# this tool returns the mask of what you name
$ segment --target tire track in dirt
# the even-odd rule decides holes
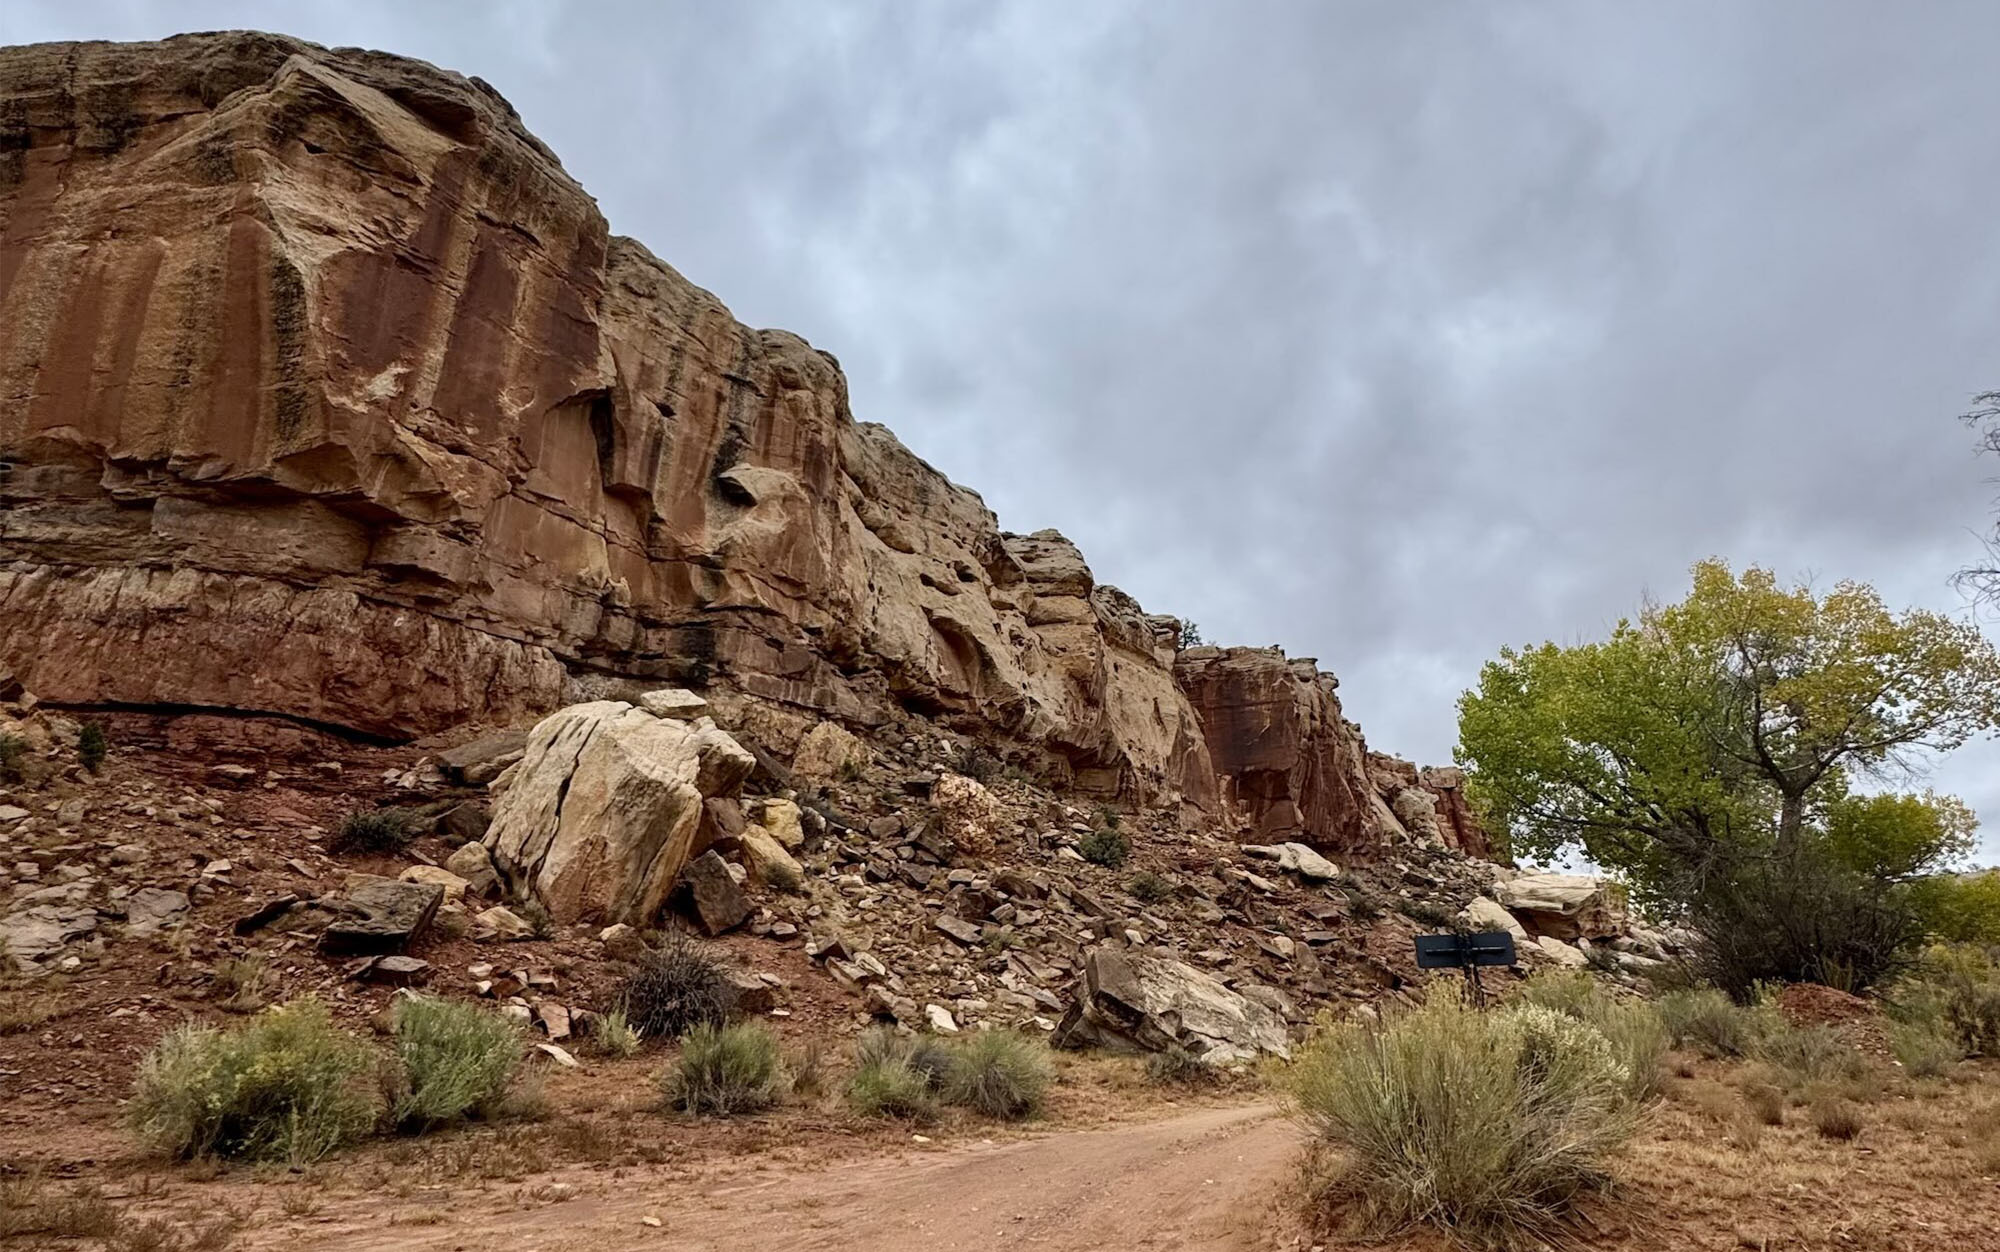
[[[1289,1245],[1281,1193],[1295,1166],[1301,1137],[1296,1127],[1267,1105],[1207,1109],[1112,1129],[1061,1132],[1010,1142],[904,1152],[815,1168],[795,1168],[713,1180],[651,1169],[614,1183],[615,1190],[525,1212],[457,1213],[444,1225],[421,1228],[387,1226],[381,1213],[343,1229],[314,1231],[304,1245],[330,1252],[432,1252],[500,1247],[516,1252],[730,1252],[755,1246],[833,1252],[950,1252],[955,1249],[1036,1249],[1040,1252],[1165,1249],[1199,1252],[1249,1252]]]

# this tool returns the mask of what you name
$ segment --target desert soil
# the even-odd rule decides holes
[[[732,1250],[750,1247],[897,1252],[1008,1248],[1061,1250],[1124,1249],[1248,1250],[1283,1247],[1280,1191],[1297,1166],[1300,1130],[1268,1105],[1203,1109],[1131,1125],[944,1146],[912,1140],[906,1150],[814,1165],[720,1162],[710,1170],[656,1169],[631,1174],[604,1192],[528,1210],[450,1212],[435,1226],[392,1225],[407,1203],[389,1198],[327,1215],[304,1228],[258,1232],[245,1238],[243,1248],[310,1248],[351,1252],[432,1252],[504,1246],[517,1252],[624,1252],[628,1249]],[[561,1194],[562,1184],[542,1183],[541,1195]]]

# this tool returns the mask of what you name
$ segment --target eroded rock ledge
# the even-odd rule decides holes
[[[1383,837],[1398,813],[1373,780],[1359,732],[1341,718],[1331,676],[1267,650],[1179,654],[1177,623],[1096,582],[1078,550],[1059,534],[1006,535],[976,494],[949,482],[878,426],[854,421],[838,362],[791,333],[751,329],[635,241],[611,235],[594,202],[486,83],[400,57],[236,31],[140,44],[64,44],[0,49],[0,657],[46,700],[272,713],[395,740],[472,720],[514,722],[626,680],[678,683],[755,706],[781,739],[829,718],[861,731],[911,713],[984,737],[1070,788],[1123,801],[1235,812],[1262,834],[1350,848]],[[1439,801],[1446,839],[1464,814]]]

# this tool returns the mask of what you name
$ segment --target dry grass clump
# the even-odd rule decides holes
[[[1719,989],[1705,988],[1676,990],[1661,997],[1657,1003],[1671,1047],[1691,1047],[1712,1060],[1749,1056],[1764,1035],[1783,1026],[1783,1020],[1772,1006],[1762,1002],[1749,1006],[1738,1005]]]
[[[1824,1098],[1813,1102],[1810,1109],[1812,1122],[1818,1133],[1825,1138],[1843,1141],[1854,1139],[1863,1128],[1864,1120],[1860,1109],[1850,1101],[1836,1098]]]
[[[984,1031],[949,1043],[934,1036],[902,1037],[883,1027],[864,1032],[855,1047],[856,1071],[848,1086],[849,1104],[860,1114],[926,1120],[936,1115],[941,1104],[957,1105],[1001,1120],[1020,1120],[1039,1111],[1054,1077],[1045,1044],[1010,1030]]]
[[[784,1083],[778,1039],[761,1023],[749,1022],[724,1027],[704,1022],[682,1036],[679,1061],[660,1075],[659,1083],[670,1104],[688,1113],[726,1116],[759,1111],[775,1103]]]
[[[1478,1246],[1508,1248],[1560,1240],[1575,1201],[1607,1182],[1606,1160],[1627,1142],[1635,1125],[1629,1074],[1604,1036],[1591,1025],[1533,1003],[1480,1014],[1449,996],[1435,995],[1420,1009],[1378,1024],[1325,1026],[1304,1046],[1288,1075],[1295,1108],[1324,1139],[1346,1150],[1346,1164],[1326,1198],[1349,1204],[1363,1224],[1385,1230],[1428,1222]]]
[[[1038,1113],[1054,1076],[1044,1043],[1011,1030],[980,1031],[961,1041],[953,1050],[952,1061],[942,1084],[944,1100],[1001,1120],[1019,1120]]]
[[[1839,1031],[1829,1025],[1787,1026],[1764,1035],[1755,1045],[1754,1056],[1772,1069],[1781,1084],[1790,1090],[1861,1084],[1869,1078],[1871,1069],[1868,1059],[1849,1044]]]
[[[351,813],[344,817],[327,842],[327,850],[334,855],[368,854],[389,854],[399,852],[412,843],[420,832],[416,814],[405,808],[386,808]]]
[[[267,1012],[227,1032],[188,1024],[171,1031],[141,1063],[127,1117],[134,1131],[149,1146],[179,1158],[218,1155],[306,1164],[367,1133],[376,1119],[364,1081],[375,1069],[374,1055],[362,1044],[335,1027],[324,1005],[307,998]]]

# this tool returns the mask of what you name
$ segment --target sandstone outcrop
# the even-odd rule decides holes
[[[706,718],[690,721],[666,718],[622,702],[602,701],[568,707],[539,723],[529,735],[526,752],[496,804],[486,842],[500,876],[518,892],[532,895],[560,922],[590,921],[651,926],[694,852],[706,798],[734,796],[756,764],[748,752]]]
[[[635,242],[611,235],[593,201],[485,83],[399,57],[238,31],[139,44],[46,45],[0,50],[0,524],[0,656],[48,700],[269,712],[390,738],[551,710],[595,674],[713,687],[864,728],[902,709],[961,722],[1040,753],[1082,787],[1133,800],[1203,798],[1212,786],[1201,736],[1170,675],[1174,626],[1097,583],[1059,535],[1004,536],[977,495],[949,482],[878,426],[854,422],[838,363],[791,333],[754,330]]]
[[[1400,838],[1394,795],[1378,794],[1358,730],[1343,719],[1332,676],[1272,649],[1178,650],[1180,624],[1097,582],[1078,549],[1058,533],[1006,534],[976,494],[949,481],[879,426],[854,420],[839,363],[791,333],[751,328],[636,242],[611,234],[597,206],[488,85],[411,59],[234,31],[142,43],[0,48],[0,606],[0,663],[55,704],[265,714],[398,742],[469,721],[517,725],[579,700],[632,699],[667,682],[693,690],[669,716],[717,715],[812,775],[853,769],[851,736],[913,714],[978,738],[1058,787],[1107,802],[1187,806],[1242,821],[1258,839],[1346,851]],[[1475,849],[1453,787],[1410,781],[1439,795],[1438,837]],[[504,737],[445,767],[469,782],[505,769]]]
[[[1232,1064],[1256,1060],[1261,1055],[1289,1056],[1289,1038],[1283,1021],[1272,1009],[1231,989],[1201,971],[1180,962],[1117,947],[1100,947],[1089,952],[1073,1003],[1051,1039],[1060,1047],[1095,1047],[1152,1052],[1178,1047],[1211,1064]]]

